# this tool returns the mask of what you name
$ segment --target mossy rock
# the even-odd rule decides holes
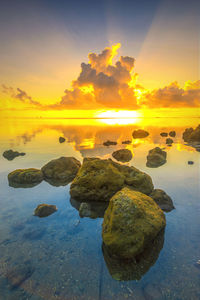
[[[110,254],[123,259],[132,259],[143,252],[165,226],[166,224],[165,217],[163,212],[151,197],[139,192],[126,188],[124,188],[115,194],[111,199],[108,207],[105,213],[102,228],[102,233],[103,241]]]
[[[38,205],[34,212],[34,215],[40,217],[46,217],[52,214],[57,211],[57,207],[54,205],[45,204],[41,204],[39,205]]]
[[[130,150],[126,149],[119,149],[121,150],[114,151],[112,154],[113,157],[118,161],[123,162],[127,162],[131,160],[132,158],[132,154]]]
[[[15,170],[8,174],[8,179],[9,183],[11,186],[17,184],[21,185],[26,184],[35,184],[40,183],[43,179],[43,174],[41,171],[41,170],[33,168],[29,168],[27,169],[19,169]]]
[[[166,194],[165,191],[164,191],[160,189],[154,189],[152,193],[149,195],[159,206],[163,211],[168,212],[169,212],[175,208],[173,204],[173,202],[169,195]]]
[[[4,151],[2,155],[3,155],[3,157],[10,161],[19,156],[24,156],[25,154],[26,153],[22,152],[21,153],[17,151],[14,151],[12,149]]]
[[[122,165],[111,160],[112,159],[105,160],[97,158],[84,158],[83,163],[71,185],[70,190],[71,197],[77,200],[84,201],[109,201],[112,196],[118,191],[124,187],[128,186],[133,189],[140,191],[146,194],[150,194],[153,190],[153,184],[150,176],[144,173],[133,167]]]
[[[44,175],[45,180],[51,184],[55,186],[65,185],[72,181],[76,175],[81,165],[81,164],[76,158],[72,157],[60,157],[60,158],[52,160],[42,167],[42,171]]]
[[[136,139],[140,138],[144,138],[150,135],[149,134],[147,131],[140,129],[136,130],[134,130],[132,134],[133,138]]]
[[[160,148],[158,147],[156,147],[149,151],[147,158],[147,161],[146,166],[151,168],[155,168],[161,166],[166,163],[166,161],[167,153]]]

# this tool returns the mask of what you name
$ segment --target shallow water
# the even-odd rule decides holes
[[[200,122],[197,118],[184,118],[176,119],[163,119],[107,120],[1,120],[0,129],[0,152],[10,149],[26,152],[25,156],[18,157],[11,161],[6,160],[1,154],[0,162],[0,300],[13,299],[29,299],[33,300],[48,299],[70,300],[75,299],[144,299],[148,300],[155,299],[200,299],[200,268],[196,263],[200,258],[199,245],[200,241],[199,220],[200,206],[199,200],[200,188],[200,152],[184,143],[181,136],[186,127],[196,127]],[[145,257],[145,264],[141,263],[139,273],[131,266],[119,265],[107,260],[106,254],[102,250],[101,226],[103,219],[80,218],[76,208],[78,204],[70,201],[69,191],[70,185],[55,187],[44,181],[35,187],[29,188],[17,188],[9,187],[7,179],[8,173],[15,169],[32,167],[39,168],[51,159],[63,156],[73,156],[82,161],[83,157],[94,156],[109,158],[113,151],[122,148],[129,148],[133,154],[133,159],[128,163],[151,175],[156,188],[160,188],[166,191],[172,198],[176,209],[166,214],[167,224],[162,241],[155,249],[150,260]],[[146,167],[146,158],[148,151],[156,146],[165,147],[167,152],[167,164],[154,169]],[[39,203],[55,204],[59,208],[57,212],[46,218],[38,218],[33,216],[33,211]],[[122,145],[121,142],[131,138],[132,131],[138,128],[146,129],[150,134],[147,138],[135,140],[129,145]],[[160,136],[160,132],[173,130],[177,133],[171,148],[165,145],[165,138]],[[106,147],[102,145],[107,139],[117,141],[117,146]],[[21,277],[20,286],[14,287],[12,279]],[[60,144],[58,140],[59,136],[65,136],[66,142]],[[194,165],[188,165],[189,160],[194,161]]]

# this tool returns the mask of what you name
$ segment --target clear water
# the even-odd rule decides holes
[[[192,119],[161,119],[135,120],[127,122],[111,120],[2,120],[0,125],[1,153],[5,150],[10,149],[27,152],[24,157],[17,157],[11,162],[0,156],[0,163],[0,300],[15,299],[29,299],[33,300],[50,299],[68,300],[75,299],[103,299],[147,299],[180,299],[200,299],[200,268],[196,262],[200,259],[200,203],[199,199],[200,185],[200,152],[189,146],[185,145],[181,137],[185,127],[195,127],[199,124],[200,120]],[[134,279],[134,270],[128,269],[130,280],[124,280],[120,281],[113,278],[112,265],[105,261],[102,249],[101,227],[103,219],[80,218],[75,204],[71,205],[69,193],[70,185],[58,187],[52,186],[44,181],[40,184],[32,188],[13,188],[8,186],[7,176],[10,171],[18,168],[41,167],[50,160],[62,156],[73,156],[81,161],[86,156],[111,157],[112,151],[125,147],[132,150],[134,156],[129,165],[133,165],[151,175],[156,188],[163,188],[173,199],[176,209],[166,214],[167,224],[164,236],[164,244],[155,254],[155,261],[149,265],[139,280]],[[159,168],[153,169],[145,167],[148,150],[156,146],[165,147],[165,138],[160,137],[160,131],[176,130],[177,134],[172,147],[166,147],[167,155],[167,163]],[[55,204],[59,210],[50,216],[42,219],[33,216],[33,211],[39,203]],[[149,131],[150,135],[146,139],[134,141],[131,145],[121,145],[122,140],[131,139],[131,132],[137,128],[143,128]],[[101,144],[108,139],[119,142],[117,146],[105,147]],[[14,274],[12,278],[22,277],[21,284],[15,288],[9,274]],[[61,145],[58,141],[59,136],[65,136],[67,141]],[[126,266],[121,265],[121,270],[126,273]],[[195,161],[193,165],[188,165],[189,160]]]

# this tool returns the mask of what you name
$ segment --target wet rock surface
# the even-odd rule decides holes
[[[132,135],[134,139],[143,138],[147,137],[148,135],[149,137],[149,133],[147,131],[140,129],[133,131]]]
[[[155,168],[161,166],[166,163],[166,161],[167,153],[160,148],[158,147],[153,148],[155,149],[150,150],[147,157],[147,161],[146,166],[151,168]]]
[[[52,214],[57,211],[57,207],[54,205],[45,204],[41,204],[39,205],[38,205],[34,212],[34,215],[40,217],[46,217]]]
[[[117,142],[108,140],[109,141],[104,142],[103,145],[106,146],[117,145]]]
[[[59,142],[61,143],[63,143],[67,140],[63,137],[59,137]]]
[[[140,280],[149,270],[156,262],[163,247],[164,243],[164,230],[160,230],[162,231],[157,235],[153,241],[151,241],[141,254],[137,256],[132,260],[124,260],[112,255],[109,253],[105,244],[102,245],[102,249],[105,262],[109,272],[113,279],[123,281],[136,280]]]
[[[186,130],[183,132],[183,136],[182,137],[185,142],[192,143],[199,143],[200,145],[200,123],[195,129],[191,128],[184,129]]]
[[[159,189],[154,189],[154,191],[149,195],[158,205],[163,211],[168,212],[169,212],[175,208],[172,200],[163,190]]]
[[[15,170],[8,174],[8,177],[9,185],[15,187],[23,187],[24,184],[26,188],[26,186],[27,185],[36,185],[42,181],[43,179],[43,175],[41,171],[41,170],[33,168],[30,168],[26,169],[19,169]],[[31,187],[29,186],[27,186],[27,187]]]
[[[143,252],[150,242],[154,240],[160,231],[165,227],[166,223],[164,214],[152,198],[142,193],[131,190],[128,188],[124,188],[115,194],[111,199],[108,207],[105,213],[102,228],[102,235],[103,241],[109,253],[122,259],[132,259]]]
[[[121,162],[127,162],[131,160],[132,158],[132,154],[130,150],[126,149],[119,149],[121,150],[114,151],[112,154],[113,157],[117,160]]]
[[[71,185],[70,190],[71,197],[77,200],[86,201],[109,201],[112,196],[118,191],[124,187],[127,186],[135,190],[143,192],[145,194],[150,194],[153,190],[153,185],[152,180],[150,176],[133,167],[122,165],[111,160],[112,159],[105,160],[97,158],[84,158],[83,163],[77,175],[73,181]]]
[[[72,157],[60,157],[60,158],[52,160],[45,165],[43,166],[41,170],[44,176],[44,179],[51,184],[56,186],[65,185],[72,181],[76,175],[81,165],[81,164],[76,158]]]
[[[10,161],[19,156],[23,156],[27,153],[22,152],[14,151],[10,149],[11,150],[8,150],[4,151],[2,155],[3,155],[3,157]]]

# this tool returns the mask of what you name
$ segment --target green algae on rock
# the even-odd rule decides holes
[[[133,167],[126,166],[115,162],[110,159],[105,160],[97,158],[84,158],[83,163],[71,185],[70,190],[71,197],[77,200],[86,201],[109,201],[112,196],[118,191],[127,186],[133,189],[144,193],[145,194],[150,194],[153,190],[154,187],[150,176]]]
[[[17,184],[17,185],[31,184],[35,184],[40,183],[43,179],[43,175],[41,171],[41,170],[33,168],[29,168],[27,169],[19,169],[15,170],[8,174],[8,179],[10,187],[11,186]],[[16,186],[18,187],[20,186]]]
[[[34,212],[34,215],[40,217],[46,217],[52,214],[57,211],[57,207],[54,205],[45,204],[41,204],[39,205],[38,205]]]
[[[163,211],[168,212],[169,212],[175,208],[172,200],[163,190],[159,189],[154,189],[152,193],[149,195],[157,204]]]
[[[140,129],[136,130],[134,130],[132,134],[132,135],[134,139],[143,138],[147,137],[149,134],[147,131]]]
[[[158,147],[156,147],[149,151],[147,158],[147,161],[146,166],[151,168],[155,168],[161,166],[166,163],[166,161],[167,153],[160,148]]]
[[[150,242],[154,240],[158,234],[166,226],[165,216],[163,212],[151,197],[139,192],[126,188],[124,188],[115,194],[110,200],[109,205],[105,213],[102,228],[102,235],[103,241],[109,253],[123,259],[132,259],[143,252]]]
[[[44,175],[44,179],[51,184],[55,186],[65,185],[72,181],[76,175],[81,165],[81,164],[76,158],[72,157],[60,157],[60,158],[52,160],[42,167],[41,170],[42,171]]]
[[[123,162],[127,162],[131,160],[132,158],[132,154],[130,150],[126,149],[119,149],[121,150],[114,151],[112,154],[113,157],[118,161]]]
[[[11,149],[9,150],[4,151],[2,155],[3,155],[3,157],[10,161],[19,156],[23,156],[27,153],[21,152],[21,153],[17,151],[14,151]]]

